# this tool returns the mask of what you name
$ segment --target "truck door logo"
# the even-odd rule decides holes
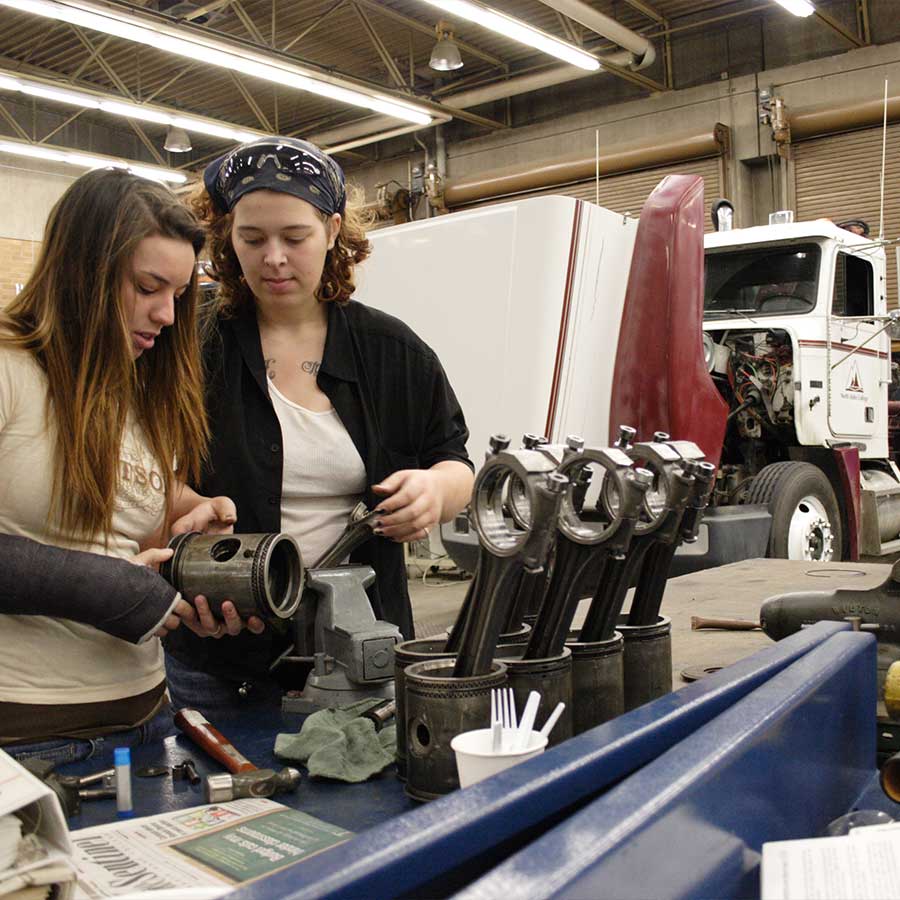
[[[849,392],[862,394],[864,392],[857,363],[854,360],[851,364],[850,377],[846,389]]]

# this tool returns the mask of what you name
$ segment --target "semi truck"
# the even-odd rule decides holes
[[[768,226],[705,231],[702,179],[680,175],[667,177],[650,196],[639,218],[619,214],[575,198],[552,196],[516,200],[374,231],[372,256],[361,269],[359,299],[402,318],[437,351],[458,394],[470,427],[469,453],[478,463],[492,433],[537,433],[555,443],[577,433],[590,445],[611,443],[619,425],[635,426],[641,439],[660,431],[697,442],[718,469],[716,488],[697,543],[681,549],[673,573],[762,556],[825,561],[887,555],[900,550],[900,474],[892,441],[891,336],[898,333],[897,312],[887,310],[885,247],[824,220],[796,224],[783,212]],[[464,515],[441,529],[443,544],[460,567],[472,569],[477,546]],[[715,219],[725,224],[728,210],[719,203]]]

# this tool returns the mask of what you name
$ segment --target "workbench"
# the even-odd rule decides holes
[[[357,834],[354,839],[234,892],[234,900],[295,900],[328,897],[449,896],[495,897],[606,896],[754,896],[761,841],[818,835],[830,819],[851,809],[864,792],[875,799],[875,641],[871,635],[850,632],[846,623],[820,623],[776,644],[759,632],[690,632],[690,615],[754,619],[765,596],[803,587],[814,577],[828,590],[851,578],[862,587],[876,585],[887,575],[887,566],[801,564],[767,560],[742,563],[672,580],[662,610],[673,619],[673,675],[679,690],[472,787],[421,807],[408,799],[392,770],[360,786],[303,781],[296,793],[278,800]],[[259,766],[282,766],[270,754],[277,731],[297,731],[301,718],[256,708],[238,721],[213,723]],[[164,779],[133,779],[135,811],[140,816],[203,803],[202,787]],[[133,769],[193,758],[201,775],[221,769],[179,735],[159,746],[133,749]],[[115,818],[114,801],[87,804],[70,825],[75,829]],[[681,669],[712,664],[734,664],[688,685],[679,678]],[[679,845],[674,869],[657,866],[661,847]],[[99,769],[99,760],[65,767],[66,774]],[[877,800],[900,819],[900,811],[884,798]]]

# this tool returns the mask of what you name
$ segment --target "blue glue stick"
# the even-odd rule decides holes
[[[116,786],[117,814],[119,818],[128,818],[134,815],[132,800],[131,765],[130,753],[130,748],[114,748],[114,762],[116,773]]]

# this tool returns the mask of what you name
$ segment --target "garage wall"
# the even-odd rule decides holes
[[[551,121],[450,144],[447,148],[447,178],[452,181],[507,167],[515,170],[529,163],[594,154],[598,133],[601,154],[622,146],[653,142],[660,135],[699,132],[719,122],[730,129],[731,146],[725,164],[721,191],[736,202],[737,225],[763,224],[772,208],[773,178],[776,207],[786,208],[792,197],[792,163],[777,159],[769,127],[758,122],[758,90],[771,87],[786,100],[788,110],[845,105],[879,98],[886,77],[892,85],[900,84],[900,42],[850,51],[815,61],[667,93],[569,115],[559,115]],[[423,150],[410,151],[407,142],[406,150],[378,163],[347,168],[351,179],[361,186],[370,200],[375,197],[375,185],[394,179],[406,186],[409,166],[423,163]],[[611,77],[601,73],[588,79],[600,93]],[[432,133],[421,132],[433,160],[435,147]],[[424,215],[425,204],[419,205],[419,216]]]

